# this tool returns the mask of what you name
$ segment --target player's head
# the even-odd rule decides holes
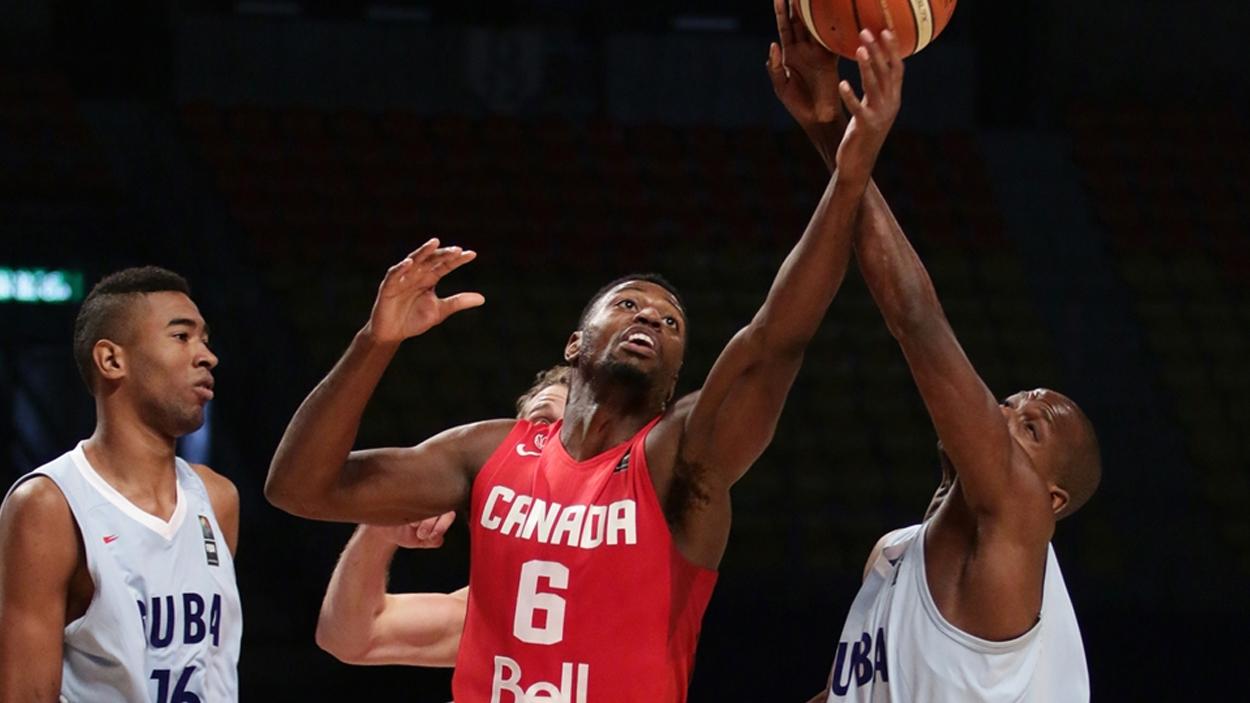
[[[1071,515],[1086,503],[1096,490],[1101,478],[1101,457],[1099,443],[1092,423],[1075,402],[1060,393],[1045,388],[1029,391],[1021,391],[1001,401],[1000,408],[1007,422],[1011,438],[1029,458],[1032,468],[1049,486],[1053,511],[1057,520]],[[926,512],[926,520],[937,510],[953,485],[956,472],[944,450],[939,446],[943,479]]]
[[[687,320],[684,304],[676,288],[657,274],[636,274],[619,278],[602,287],[591,299],[582,312],[577,330],[571,335],[565,350],[565,359],[583,374],[630,386],[663,403],[671,398],[684,356],[687,333]]]
[[[1050,487],[1053,509],[1058,520],[1078,511],[1094,493],[1101,479],[1101,457],[1099,443],[1092,423],[1075,402],[1060,393],[1045,388],[1019,392],[1002,401],[1001,407],[1013,439],[1030,458],[1034,468]]]
[[[553,423],[562,419],[568,395],[570,367],[561,364],[539,372],[530,388],[516,400],[517,419],[539,422]]]
[[[89,293],[78,312],[74,329],[74,352],[76,364],[90,392],[100,401],[118,402],[130,406],[144,423],[173,438],[193,431],[203,423],[204,405],[212,396],[212,371],[218,360],[208,346],[208,328],[191,298],[188,284],[179,274],[151,266],[121,270],[104,278]]]

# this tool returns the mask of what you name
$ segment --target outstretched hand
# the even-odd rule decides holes
[[[418,548],[430,549],[440,547],[443,543],[444,536],[455,518],[455,512],[450,512],[410,524],[388,527],[371,527],[398,546],[411,549]]]
[[[788,0],[773,0],[779,42],[770,44],[766,66],[777,97],[806,133],[830,171],[835,168],[834,160],[844,125],[844,118],[838,92],[838,57],[818,43],[812,36],[797,10]]]
[[[818,43],[811,35],[805,23],[788,0],[773,0],[779,42],[770,43],[767,66],[775,93],[792,116],[806,128],[810,125],[839,123],[842,115],[838,94],[838,57]]]
[[[860,33],[862,44],[855,54],[865,95],[862,99],[858,98],[848,82],[842,80],[838,87],[842,100],[852,117],[837,153],[837,168],[842,177],[867,183],[883,143],[900,109],[904,69],[896,34],[888,30],[883,31],[879,41],[868,29]]]
[[[476,258],[476,253],[456,246],[440,248],[438,239],[431,239],[388,270],[380,286],[367,327],[376,340],[386,343],[396,343],[423,333],[457,312],[482,305],[486,300],[478,293],[461,293],[441,299],[435,292],[434,287],[444,276]]]

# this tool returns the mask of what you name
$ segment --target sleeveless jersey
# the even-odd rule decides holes
[[[34,476],[46,476],[56,483],[69,505],[82,536],[88,570],[94,585],[94,595],[84,615],[65,626],[60,701],[72,703],[214,703],[238,700],[237,667],[242,626],[241,611],[232,558],[202,480],[186,462],[176,458],[176,507],[168,523],[138,508],[105,481],[90,465],[80,443],[74,450],[24,476],[15,486]]]
[[[473,487],[470,519],[471,571],[468,610],[452,684],[456,703],[664,703],[685,701],[701,622],[717,573],[689,563],[676,547],[655,492],[645,456],[644,441],[658,417],[628,441],[585,461],[574,461],[559,441],[561,422],[551,425],[520,421],[480,471]]]
[[[915,525],[890,534],[853,603],[835,652],[828,701],[935,703],[1075,703],[1089,700],[1089,683],[1082,641],[1074,611],[1053,548],[1048,548],[1040,619],[1028,632],[1010,641],[988,641],[958,630],[942,616],[932,598],[926,579],[924,551],[925,525]]]

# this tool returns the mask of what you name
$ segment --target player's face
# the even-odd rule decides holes
[[[683,359],[686,339],[685,318],[675,297],[661,286],[645,281],[626,281],[604,295],[586,324],[583,333],[582,353],[589,354],[591,363],[605,364],[632,369],[654,382],[674,384]]]
[[[203,424],[205,404],[213,397],[213,377],[211,371],[219,361],[208,346],[208,329],[195,304],[183,293],[159,292],[145,295],[132,314],[130,339],[125,346],[128,360],[127,381],[134,389],[132,396],[140,406],[139,410],[146,420],[171,436],[177,437],[194,431]]]
[[[1029,456],[1041,475],[1050,480],[1062,463],[1064,454],[1073,446],[1081,427],[1075,403],[1062,394],[1046,389],[1018,392],[1002,401],[1001,408],[1012,437]]]
[[[557,383],[545,387],[532,397],[521,410],[521,419],[533,422],[553,423],[563,418],[568,395],[568,386],[562,383]]]

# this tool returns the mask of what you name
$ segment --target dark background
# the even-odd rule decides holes
[[[449,280],[448,289],[481,289],[489,303],[404,346],[361,428],[360,446],[413,443],[446,426],[507,413],[535,370],[554,363],[585,299],[608,278],[636,269],[661,270],[686,292],[692,336],[682,389],[695,389],[724,343],[753,313],[826,182],[818,161],[773,97],[762,65],[774,30],[767,0],[428,2],[120,2],[44,0],[0,12],[0,266],[82,269],[89,284],[120,266],[158,262],[189,277],[221,358],[206,460],[237,483],[243,500],[239,574],[246,615],[241,672],[245,700],[448,699],[448,671],[344,667],[311,641],[320,596],[350,527],[296,520],[268,506],[260,493],[269,458],[289,416],[363,322],[382,271],[429,235],[477,249],[481,259]],[[1059,525],[1055,544],[1083,630],[1095,701],[1212,700],[1235,681],[1243,683],[1250,547],[1250,238],[1250,176],[1243,7],[1229,0],[1068,2],[964,0],[940,40],[909,63],[903,112],[879,165],[879,183],[930,268],[961,342],[996,393],[1049,385],[1074,396],[1098,426],[1106,462],[1102,489],[1083,512]],[[772,447],[735,490],[735,527],[704,627],[691,694],[692,701],[799,701],[820,690],[867,552],[881,532],[917,521],[938,478],[933,433],[896,348],[853,271],[810,350]],[[0,304],[0,475],[6,484],[90,434],[94,414],[69,355],[73,307]],[[399,555],[393,570],[394,589],[452,590],[467,580],[467,536],[458,525],[443,550]]]

